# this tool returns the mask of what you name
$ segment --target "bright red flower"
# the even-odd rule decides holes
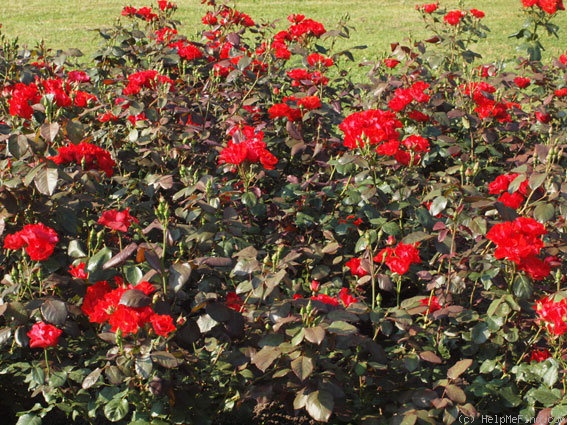
[[[137,310],[122,304],[118,304],[108,318],[108,322],[111,326],[111,332],[116,332],[120,330],[123,336],[137,333],[140,327],[140,316]]]
[[[8,87],[8,92],[10,92],[12,97],[8,100],[9,106],[9,113],[13,116],[18,116],[25,119],[30,119],[33,113],[32,105],[39,103],[41,96],[36,85],[34,84],[27,85],[23,83],[16,83],[14,86]]]
[[[556,302],[552,297],[546,296],[536,301],[535,306],[536,313],[538,317],[538,321],[553,335],[557,336],[565,334],[567,331],[567,299],[562,299]]]
[[[72,276],[79,279],[87,279],[88,277],[88,272],[85,271],[86,264],[83,261],[76,266],[70,265],[68,270],[71,275]]]
[[[519,265],[528,257],[538,255],[544,244],[541,238],[541,236],[547,233],[545,228],[542,224],[531,218],[525,217],[520,217],[512,221],[495,224],[486,234],[487,238],[496,244],[496,248],[494,254],[496,259],[507,259],[514,262]]]
[[[562,88],[554,91],[554,94],[558,97],[563,97],[567,96],[567,88]]]
[[[129,208],[122,211],[114,210],[110,210],[103,212],[97,223],[107,227],[113,230],[123,232],[127,232],[129,227],[133,223],[139,223],[138,219],[130,215]]]
[[[438,2],[434,3],[420,5],[416,5],[416,9],[422,11],[427,14],[431,14],[432,13],[438,9]]]
[[[267,150],[265,142],[263,140],[264,133],[250,126],[235,126],[229,132],[232,138],[224,149],[220,152],[218,162],[220,164],[226,164],[239,165],[246,161],[250,163],[256,163],[260,162],[264,168],[269,170],[274,169],[278,162],[277,158]]]
[[[67,80],[70,82],[79,83],[83,83],[90,82],[90,77],[85,71],[79,70],[71,70],[67,75]]]
[[[46,94],[53,95],[53,103],[60,107],[67,107],[72,105],[72,101],[68,94],[68,88],[66,84],[64,87],[64,81],[59,78],[45,79],[41,83]]]
[[[397,129],[402,127],[402,123],[398,120],[393,112],[372,109],[354,113],[344,119],[338,128],[345,134],[343,144],[350,149],[354,149],[358,147],[364,147],[365,143],[372,145],[376,145],[382,142],[392,140],[398,140],[400,135]]]
[[[485,17],[485,13],[483,11],[476,9],[472,8],[474,9],[470,9],[470,13],[474,16],[479,19],[481,19]]]
[[[169,315],[153,314],[149,319],[156,334],[160,336],[166,337],[170,334],[176,330],[176,328],[172,317]]]
[[[35,323],[27,334],[30,339],[30,343],[29,344],[30,348],[45,348],[49,347],[56,346],[60,337],[62,333],[62,330],[50,324],[43,322]]]
[[[312,300],[321,302],[328,305],[335,306],[339,306],[339,300],[326,294],[316,294],[318,295],[311,296],[310,299]]]
[[[417,264],[421,262],[421,258],[419,256],[419,251],[415,244],[405,244],[400,242],[395,248],[387,247],[381,250],[374,258],[374,262],[385,263],[391,271],[400,275],[407,273],[411,264]]]
[[[530,278],[536,281],[542,280],[549,276],[551,269],[550,265],[546,261],[542,260],[534,255],[532,255],[522,259],[518,266],[518,269],[525,272]]]
[[[518,87],[522,89],[527,87],[531,84],[531,80],[528,78],[519,76],[514,78],[514,82]]]
[[[161,11],[164,11],[172,9],[176,9],[177,7],[175,3],[170,2],[166,0],[158,0],[158,6]]]
[[[533,350],[532,351],[530,357],[530,362],[541,362],[545,360],[546,359],[551,357],[551,352],[547,349],[541,348],[537,348]]]
[[[443,18],[446,23],[452,26],[457,26],[460,22],[462,18],[466,16],[466,13],[460,10],[452,10],[447,13]]]
[[[169,43],[169,47],[176,49],[179,56],[186,60],[193,60],[198,59],[203,57],[203,53],[197,46],[192,43],[186,42],[181,40],[170,44]]]
[[[339,292],[338,297],[341,301],[345,307],[347,307],[351,304],[359,302],[358,301],[358,299],[352,295],[346,287],[343,287]]]
[[[41,223],[24,225],[23,229],[13,234],[6,235],[4,242],[4,249],[18,250],[24,248],[32,261],[42,261],[48,259],[52,254],[59,239],[55,230]]]
[[[349,269],[352,274],[358,277],[362,277],[368,275],[368,271],[361,267],[361,259],[359,258],[354,257],[345,263],[345,264]]]
[[[327,67],[331,67],[334,63],[333,59],[318,53],[313,53],[307,56],[307,61],[310,66],[314,66],[321,65]]]
[[[391,69],[395,68],[400,62],[399,60],[392,58],[385,58],[383,61],[386,67],[390,68]]]
[[[81,308],[82,312],[89,317],[89,320],[94,323],[102,323],[107,320],[108,316],[105,310],[99,307],[99,303],[104,300],[106,297],[112,290],[107,281],[99,281],[88,287],[85,294]]]
[[[427,306],[428,308],[425,313],[429,314],[441,309],[442,307],[438,300],[437,296],[432,296],[430,297],[424,298],[420,300],[420,304],[424,306]]]
[[[535,117],[537,121],[541,123],[546,124],[550,122],[552,118],[550,114],[538,111],[535,112]]]
[[[76,145],[72,143],[58,148],[58,154],[55,156],[46,157],[59,165],[63,165],[73,163],[83,166],[87,170],[101,170],[110,178],[114,172],[115,161],[111,157],[110,152],[100,147],[87,142],[82,142]]]
[[[234,292],[228,292],[226,296],[226,300],[225,302],[226,306],[236,311],[242,311],[244,302],[243,301],[239,295]]]
[[[318,292],[320,288],[320,282],[316,280],[312,280],[310,286],[311,290],[314,292]]]

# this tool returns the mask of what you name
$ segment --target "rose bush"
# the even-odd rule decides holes
[[[21,385],[3,389],[18,425],[37,424],[62,415],[75,423],[196,424],[268,420],[349,423],[451,423],[483,414],[551,418],[567,414],[564,334],[567,329],[565,279],[567,188],[565,181],[566,96],[564,55],[543,64],[537,28],[558,31],[551,19],[564,8],[560,1],[517,2],[535,31],[521,30],[515,38],[527,40],[527,56],[487,65],[470,46],[487,32],[480,9],[448,9],[438,2],[415,7],[433,34],[428,40],[396,45],[369,68],[366,82],[354,84],[345,68],[353,54],[332,49],[334,37],[348,37],[345,21],[333,28],[303,15],[291,14],[283,27],[258,21],[231,6],[209,0],[201,39],[192,40],[181,34],[171,1],[143,7],[126,6],[117,26],[99,31],[103,42],[91,65],[79,66],[73,52],[21,51],[16,43],[2,37],[0,98],[2,278],[0,313],[0,372]]]

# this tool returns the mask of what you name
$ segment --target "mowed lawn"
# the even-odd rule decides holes
[[[348,24],[352,29],[350,39],[340,41],[338,48],[346,49],[359,45],[367,45],[367,49],[354,51],[357,60],[373,60],[388,55],[390,43],[409,39],[422,39],[430,34],[424,27],[414,6],[424,3],[410,0],[243,0],[234,2],[237,8],[247,13],[258,22],[269,22],[280,19],[282,28],[286,24],[285,17],[292,13],[300,13],[324,23],[327,29],[333,29],[344,16],[349,16]],[[0,1],[0,21],[3,33],[10,38],[18,37],[21,45],[33,46],[42,39],[50,49],[78,48],[86,54],[87,59],[97,48],[101,40],[96,29],[111,25],[119,18],[123,6],[130,5],[135,7],[156,6],[156,2],[151,0],[83,0],[71,2],[67,0],[29,0],[24,1]],[[518,30],[524,21],[520,0],[477,0],[465,3],[467,8],[476,8],[486,12],[484,22],[491,30],[487,38],[479,42],[475,50],[483,55],[486,62],[513,57],[515,53],[516,40],[507,37]],[[178,10],[174,16],[181,22],[180,32],[193,40],[204,27],[199,21],[207,9],[199,0],[177,0]],[[567,12],[558,12],[553,22],[561,27],[559,38],[543,37],[543,42],[546,49],[545,58],[558,55],[567,50]],[[458,0],[441,1],[440,6],[450,10],[458,7]]]

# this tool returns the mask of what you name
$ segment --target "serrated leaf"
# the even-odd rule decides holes
[[[119,266],[125,263],[127,259],[131,257],[134,252],[137,251],[138,246],[134,241],[128,245],[121,251],[112,257],[102,265],[102,270],[106,270],[110,268]]]
[[[462,359],[453,365],[447,372],[447,377],[452,380],[456,379],[462,374],[472,365],[473,361],[472,359]]]
[[[273,362],[281,356],[281,351],[278,347],[264,346],[263,348],[252,356],[251,363],[255,365],[260,371],[264,372],[270,367]]]
[[[314,419],[318,421],[324,422],[328,422],[329,419],[333,411],[334,405],[334,399],[331,393],[327,391],[323,390],[319,390],[313,392],[308,395],[305,401],[305,407],[310,416]]]
[[[135,370],[137,375],[143,379],[147,379],[150,375],[153,368],[153,364],[152,360],[150,356],[142,356],[136,358],[135,363]]]
[[[100,368],[97,368],[94,370],[86,376],[82,383],[82,387],[85,391],[86,390],[92,387],[98,380],[100,376],[102,371]]]
[[[310,357],[304,356],[299,356],[291,362],[291,368],[295,375],[302,381],[303,381],[309,377],[313,371],[314,367],[313,361]]]
[[[14,134],[10,136],[7,145],[7,150],[13,157],[17,159],[21,159],[24,155],[30,151],[28,140],[24,135],[16,135]]]
[[[128,307],[138,308],[147,306],[151,304],[151,298],[141,291],[137,289],[129,289],[123,293],[120,299],[119,303]]]
[[[40,309],[42,315],[45,320],[46,321],[56,326],[61,326],[65,323],[68,313],[68,309],[66,303],[62,301],[53,299],[49,299],[44,301]]]
[[[129,412],[129,404],[126,398],[114,398],[105,405],[103,410],[105,416],[109,421],[113,422],[117,422],[123,419]]]
[[[156,363],[164,367],[169,368],[174,368],[178,366],[179,362],[177,358],[172,354],[168,352],[162,351],[159,351],[151,353],[151,359]]]

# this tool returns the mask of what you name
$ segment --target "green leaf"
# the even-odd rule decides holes
[[[432,235],[424,232],[418,231],[405,236],[402,240],[402,242],[406,244],[414,244],[418,242],[420,242],[426,239],[430,239],[434,236]]]
[[[487,341],[490,336],[490,332],[488,329],[488,325],[485,323],[481,322],[474,326],[472,330],[472,339],[475,344],[482,344]]]
[[[12,134],[9,139],[7,145],[7,149],[10,154],[16,159],[20,159],[27,153],[31,152],[29,145],[28,140],[24,135],[18,135]]]
[[[533,213],[534,218],[538,221],[544,223],[552,219],[555,215],[555,209],[553,204],[548,203],[538,205],[534,210]]]
[[[532,295],[533,291],[533,285],[531,279],[524,275],[518,274],[514,280],[512,288],[514,294],[520,299],[530,299]]]
[[[333,333],[339,335],[350,335],[358,332],[358,328],[344,321],[335,321],[330,324],[330,325],[327,330],[331,333]]]
[[[530,177],[528,181],[528,182],[530,189],[535,190],[541,186],[545,181],[547,178],[547,174],[545,173],[533,173]]]
[[[313,392],[308,395],[305,401],[305,407],[310,416],[314,419],[318,421],[324,422],[328,422],[329,419],[333,411],[334,405],[334,399],[331,393],[324,390],[319,390]]]
[[[153,364],[152,360],[150,356],[143,356],[141,357],[137,357],[135,361],[135,370],[138,376],[144,379],[148,378],[153,368]]]
[[[126,417],[129,412],[129,404],[126,398],[112,398],[104,407],[104,414],[107,419],[112,422],[117,422],[121,420]]]
[[[20,416],[16,424],[17,425],[40,425],[42,424],[42,420],[40,417],[30,413],[23,414],[25,415]]]
[[[86,266],[86,270],[90,273],[96,273],[102,271],[102,267],[112,256],[112,251],[108,247],[104,247],[90,258]]]
[[[291,368],[295,375],[302,381],[308,378],[314,370],[314,366],[313,361],[310,357],[304,356],[300,356],[291,362]]]
[[[176,263],[172,264],[169,270],[168,289],[170,289],[177,293],[189,279],[192,269],[189,263]]]

